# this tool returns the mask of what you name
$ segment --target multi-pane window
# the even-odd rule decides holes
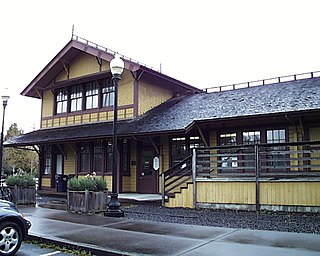
[[[112,172],[112,166],[113,158],[112,149],[113,151],[112,146],[112,142],[108,141],[107,144],[106,151],[107,155],[106,153],[107,158],[106,161],[107,159],[106,164],[107,172]]]
[[[96,82],[88,82],[86,86],[86,94],[85,92],[86,98],[86,109],[90,109],[97,108],[98,106],[98,102],[99,90],[98,86]]]
[[[191,136],[189,140],[190,140],[189,144],[189,148],[191,149],[195,148],[204,147],[204,145],[200,137],[198,136]]]
[[[237,134],[235,133],[226,133],[224,134],[220,134],[220,144],[221,146],[228,145],[236,145],[237,139]]]
[[[282,171],[286,165],[286,160],[285,162],[286,157],[287,157],[285,153],[286,149],[286,146],[273,146],[267,148],[267,160],[266,158],[268,168],[266,169],[269,171]],[[275,129],[273,130],[267,130],[266,135],[266,142],[269,143],[281,143],[286,142],[286,134],[285,129]]]
[[[122,171],[124,175],[130,175],[130,158],[129,145],[128,140],[124,139],[122,145],[122,160],[123,158],[122,165]]]
[[[71,112],[78,111],[82,110],[82,89],[80,85],[76,85],[71,87],[71,95],[70,93],[71,105],[70,110]]]
[[[62,89],[61,89],[57,91],[56,98],[56,114],[66,113],[67,111],[68,94],[66,90]]]
[[[251,172],[255,171],[255,152],[253,147],[249,147],[244,150],[243,151],[243,158],[244,172]],[[261,141],[260,131],[245,131],[247,132],[242,132],[242,133],[243,144],[251,145],[255,144],[259,144]]]
[[[84,145],[81,146],[80,151],[80,171],[83,172],[89,173],[90,171],[89,165],[90,163],[90,150],[89,145],[84,144]]]
[[[112,83],[111,79],[106,79],[102,81],[102,107],[114,106],[114,87],[112,84]]]
[[[267,130],[267,143],[279,143],[286,142],[286,140],[285,129],[278,129],[276,130]]]
[[[44,175],[50,175],[52,170],[52,153],[51,148],[49,145],[46,149],[45,153],[44,162]]]
[[[172,166],[179,163],[180,162],[186,157],[187,157],[187,151],[186,138],[184,137],[174,137],[176,138],[172,138],[171,145],[171,156]]]
[[[233,168],[239,167],[238,166],[238,161],[237,163],[238,157],[234,155],[236,150],[232,149],[224,149],[219,152],[222,156],[221,157],[221,166],[223,169],[223,171],[233,171],[232,167]],[[220,140],[220,145],[223,146],[232,145],[236,145],[237,143],[237,134],[235,133],[223,133],[225,134],[220,134],[219,138]]]
[[[93,172],[100,173],[102,172],[102,161],[103,157],[102,150],[102,143],[100,142],[95,142],[93,146]]]
[[[260,131],[247,131],[242,133],[243,139],[243,144],[256,144],[260,143]]]

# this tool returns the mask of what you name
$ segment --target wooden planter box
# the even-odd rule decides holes
[[[102,192],[84,191],[69,191],[68,189],[67,194],[67,210],[73,212],[80,213],[91,214],[105,211],[107,207],[107,191]]]
[[[15,204],[23,205],[28,204],[36,204],[36,190],[35,186],[27,187],[19,187],[15,185],[16,186],[10,187],[11,192],[12,200]]]

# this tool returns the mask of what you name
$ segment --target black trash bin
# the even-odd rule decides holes
[[[56,183],[57,192],[67,192],[67,185],[68,177],[67,175],[59,174],[57,175],[56,176],[56,181],[57,185]]]

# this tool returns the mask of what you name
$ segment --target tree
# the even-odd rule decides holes
[[[38,166],[38,158],[37,153],[30,148],[27,147],[23,149],[21,149],[10,147],[6,147],[4,150],[4,170],[7,175],[13,172],[18,170],[22,170],[29,173],[36,173]],[[23,130],[18,128],[17,124],[13,123],[9,128],[5,137],[5,141],[13,137],[18,136],[24,134]]]

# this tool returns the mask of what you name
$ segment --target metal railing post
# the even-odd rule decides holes
[[[192,173],[193,189],[193,207],[196,208],[197,200],[197,189],[196,184],[197,186],[196,181],[196,150],[194,147],[192,157]]]

